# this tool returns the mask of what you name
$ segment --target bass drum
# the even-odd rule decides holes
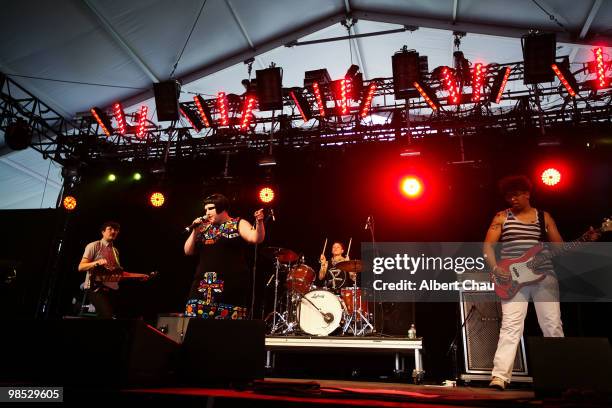
[[[299,305],[298,314],[299,327],[306,333],[317,336],[325,336],[330,334],[340,326],[343,310],[338,296],[333,293],[326,290],[314,290],[305,294],[302,298]]]

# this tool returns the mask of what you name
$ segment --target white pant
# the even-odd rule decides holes
[[[558,281],[554,275],[547,275],[545,279],[536,284],[523,287],[510,301],[501,300],[502,314],[502,320],[499,339],[494,359],[494,367],[491,376],[500,378],[510,383],[516,352],[524,329],[524,321],[528,310],[529,298],[533,299],[539,325],[545,337],[564,337],[560,311]]]

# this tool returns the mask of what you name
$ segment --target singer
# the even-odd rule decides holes
[[[244,255],[246,243],[255,244],[261,243],[265,239],[264,214],[263,208],[258,210],[254,213],[255,223],[254,227],[244,219],[228,215],[229,200],[221,194],[213,194],[203,200],[205,216],[197,218],[193,221],[194,228],[184,244],[184,251],[186,255],[196,255],[200,257],[189,294],[189,300],[199,297],[197,290],[205,272],[217,272],[218,279],[224,280],[224,291],[218,302],[227,303],[237,306],[247,307],[249,305],[250,287],[248,283],[250,279],[249,269]]]

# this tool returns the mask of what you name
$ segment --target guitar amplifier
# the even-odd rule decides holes
[[[157,321],[156,328],[170,338],[178,343],[182,343],[186,334],[190,318],[181,313],[172,313],[168,314],[159,314]]]
[[[502,316],[501,305],[496,299],[494,292],[474,291],[460,291],[460,298],[461,316],[464,362],[465,374],[486,374],[490,377],[493,367],[493,361],[498,342]],[[528,376],[524,340],[521,336],[513,367],[513,376]]]

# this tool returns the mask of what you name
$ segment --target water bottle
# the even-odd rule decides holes
[[[416,329],[414,324],[411,324],[411,325],[408,331],[407,335],[408,339],[416,339]]]

